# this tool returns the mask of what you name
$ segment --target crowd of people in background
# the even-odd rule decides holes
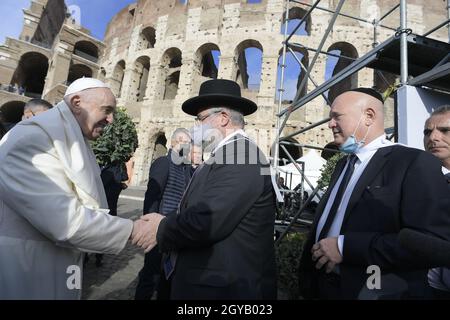
[[[89,258],[88,253],[96,253],[96,266],[101,268],[103,254],[119,254],[129,240],[145,251],[144,265],[139,274],[135,300],[200,299],[242,299],[253,300],[277,298],[277,277],[274,242],[276,188],[290,191],[281,176],[274,180],[266,173],[270,162],[244,130],[244,117],[258,111],[255,103],[241,96],[239,84],[228,80],[210,80],[202,84],[198,95],[183,103],[182,110],[195,118],[196,126],[191,129],[179,128],[173,132],[168,153],[151,164],[141,218],[135,221],[120,218],[116,203],[129,177],[124,163],[113,163],[99,168],[88,142],[98,139],[114,118],[116,99],[107,85],[97,79],[83,78],[70,85],[63,100],[56,107],[41,99],[30,100],[24,107],[22,123],[6,123],[0,116],[0,295],[0,299],[80,299],[82,287],[70,288],[66,286],[67,266],[81,266]],[[399,232],[405,228],[411,228],[450,242],[450,105],[437,108],[424,123],[424,151],[397,144],[385,139],[383,97],[373,89],[355,88],[340,94],[331,105],[329,126],[336,144],[345,156],[337,164],[326,192],[319,203],[314,205],[314,220],[300,259],[299,282],[302,296],[307,299],[356,299],[364,297],[368,266],[377,265],[384,275],[395,276],[407,285],[396,291],[377,291],[378,298],[409,299],[450,299],[450,271],[448,267],[420,261],[399,243]]]
[[[14,84],[4,85],[0,83],[0,90],[3,90],[12,93],[16,93],[20,95],[25,95],[26,91],[26,87],[22,86],[23,85]]]

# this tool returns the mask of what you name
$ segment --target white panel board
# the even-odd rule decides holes
[[[433,111],[440,106],[446,104],[450,104],[450,95],[448,94],[440,93],[426,89],[417,88],[413,86],[404,86],[399,89],[397,94],[398,118],[398,142],[409,146],[423,150],[423,134],[424,124],[426,120]]]

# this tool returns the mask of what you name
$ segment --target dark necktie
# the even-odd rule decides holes
[[[354,166],[358,158],[354,153],[348,157],[348,164],[345,173],[339,186],[339,188],[334,199],[334,201],[327,218],[325,223],[321,231],[318,239],[319,241],[327,236],[329,230],[333,222],[345,191],[352,175],[354,171]]]
[[[447,173],[445,176],[447,180],[447,184],[448,182],[450,185],[450,173]]]

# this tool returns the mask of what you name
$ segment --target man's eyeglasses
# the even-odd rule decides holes
[[[215,114],[223,112],[221,111],[223,110],[219,110],[215,111],[206,115],[200,116],[195,117],[195,121],[198,123],[200,123],[204,121],[209,117]]]

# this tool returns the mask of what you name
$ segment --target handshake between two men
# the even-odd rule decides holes
[[[157,244],[156,237],[159,225],[164,216],[157,213],[153,213],[142,216],[139,220],[134,221],[133,229],[131,237],[132,244],[141,247],[146,253],[153,249]]]

